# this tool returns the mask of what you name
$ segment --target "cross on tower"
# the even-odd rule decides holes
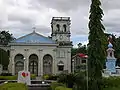
[[[36,27],[31,28],[33,29],[33,33],[34,31],[35,33]]]

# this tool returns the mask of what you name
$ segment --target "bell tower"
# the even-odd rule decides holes
[[[54,40],[58,42],[59,43],[65,43],[63,44],[68,43],[70,44],[71,43],[70,40],[71,33],[70,32],[70,23],[71,25],[70,21],[71,23],[70,17],[53,17],[51,23],[52,32],[51,37],[52,35],[52,40]]]
[[[70,73],[71,71],[71,54],[72,42],[70,40],[71,33],[70,32],[70,23],[71,25],[70,21],[71,23],[70,17],[53,17],[51,22],[52,34],[51,33],[52,40],[57,41],[55,42],[59,44],[56,49],[56,61],[57,59],[56,63],[58,63],[56,69],[56,71],[60,73],[61,71],[62,70],[62,71]],[[60,62],[62,62],[62,69],[61,68]]]

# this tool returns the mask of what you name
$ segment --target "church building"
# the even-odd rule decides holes
[[[71,53],[72,43],[70,40],[71,33],[70,32],[70,26],[71,22],[70,17],[53,17],[51,23],[51,37],[46,37],[34,31],[31,33],[21,37],[12,41],[8,44],[10,55],[10,61],[8,67],[9,73],[13,73],[11,74],[14,75],[18,73],[18,71],[25,70],[30,71],[31,74],[35,74],[39,76],[43,75],[44,74],[57,74],[61,72],[65,72],[70,73],[71,71]]]

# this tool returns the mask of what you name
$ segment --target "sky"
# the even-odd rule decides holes
[[[89,16],[89,12],[91,1],[92,0],[0,0],[0,30],[9,30],[9,32],[13,34],[13,36],[17,38],[30,33],[33,31],[32,27],[36,27],[36,32],[38,32],[43,35],[48,36],[50,36],[51,32],[51,25],[50,25],[52,17],[60,17],[64,16],[72,18],[71,19],[71,41],[73,41],[74,48],[75,47],[77,47],[77,44],[80,43],[87,44],[88,40],[89,29],[88,28]],[[104,14],[103,20],[103,24],[105,27],[107,33],[114,34],[118,36],[120,35],[120,1],[118,0],[101,0],[102,6],[101,6],[103,10]]]

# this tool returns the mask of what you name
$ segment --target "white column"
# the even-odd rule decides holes
[[[43,75],[43,64],[42,51],[44,50],[39,49],[39,55],[38,68],[38,75],[41,76]]]
[[[55,74],[56,74],[56,65],[57,67],[56,62],[56,50],[57,49],[53,50],[53,58],[52,69],[52,73]]]
[[[29,71],[29,58],[27,56],[26,63],[26,70]]]
[[[71,52],[70,49],[67,53],[67,68],[69,74],[71,71]]]
[[[41,59],[42,55],[41,57],[42,50],[41,49],[37,50],[39,51],[38,62],[38,76],[40,76],[42,75],[41,72],[42,74],[41,69],[41,63],[42,57]]]
[[[72,71],[74,74],[74,62],[75,60],[73,58],[72,63]]]
[[[12,75],[15,75],[15,66],[14,55],[13,56],[14,52],[14,49],[11,49],[10,52],[11,61],[10,59],[11,67],[12,71],[11,69]]]
[[[29,67],[29,55],[28,57],[27,53],[29,49],[24,49],[25,53],[24,55],[26,56],[24,56],[25,60],[24,63],[25,61],[24,66],[24,70],[28,71]]]
[[[13,56],[11,62],[12,60],[12,75],[15,75],[15,64]]]

